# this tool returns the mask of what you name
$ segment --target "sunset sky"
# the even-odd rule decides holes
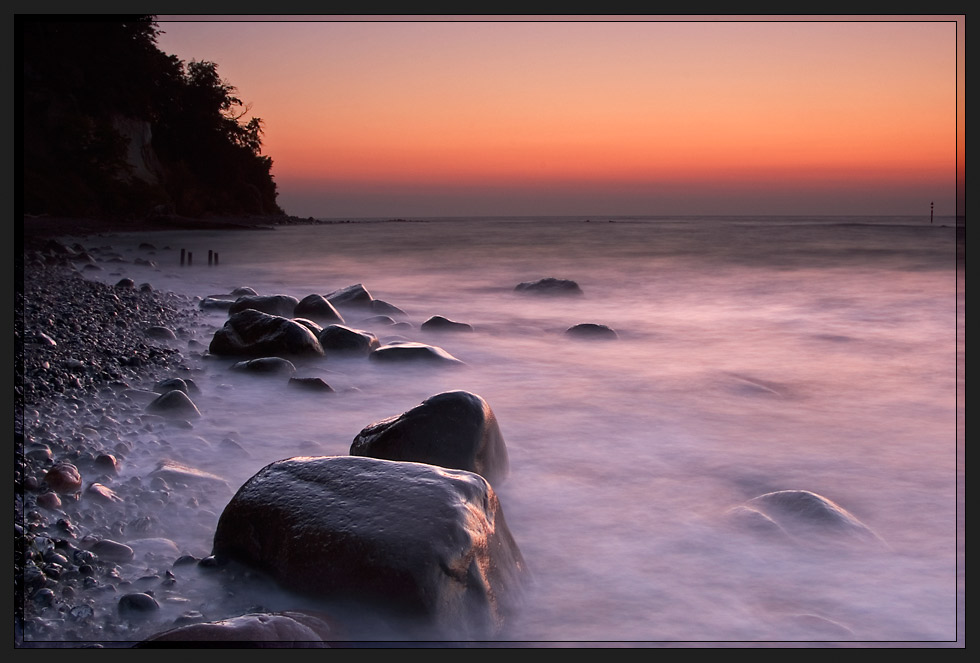
[[[938,215],[956,214],[957,153],[964,162],[963,16],[815,17],[567,17],[315,17],[159,16],[158,48],[185,61],[205,60],[217,63],[219,74],[265,123],[263,152],[273,158],[280,205],[291,215],[329,217],[397,217],[497,215],[890,214],[928,214],[931,201]]]

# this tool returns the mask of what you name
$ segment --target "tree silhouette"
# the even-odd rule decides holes
[[[153,16],[15,16],[17,50],[23,65],[21,116],[25,212],[93,216],[137,216],[164,210],[191,216],[206,214],[281,214],[269,157],[261,154],[262,120],[256,117],[245,119],[251,109],[238,98],[236,89],[219,77],[215,62],[184,62],[159,50],[155,44],[160,31]],[[150,154],[143,154],[144,165],[152,166],[152,176],[139,176],[129,155],[132,127],[145,127],[152,136]]]

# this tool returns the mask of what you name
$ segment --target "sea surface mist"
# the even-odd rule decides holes
[[[462,388],[482,396],[495,412],[510,454],[511,476],[494,489],[533,579],[525,604],[500,640],[538,642],[950,642],[963,632],[963,614],[957,603],[957,474],[963,472],[962,425],[962,350],[963,275],[957,271],[953,222],[903,217],[669,218],[581,217],[335,222],[252,231],[125,234],[86,240],[88,246],[103,243],[125,259],[90,277],[113,283],[124,277],[200,298],[248,285],[260,294],[322,295],[356,283],[407,313],[411,328],[393,329],[345,312],[347,325],[375,332],[382,341],[400,339],[435,344],[467,364],[459,370],[380,365],[365,359],[297,361],[297,376],[320,376],[337,391],[328,395],[297,392],[281,382],[230,371],[231,358],[204,358],[202,349],[183,349],[201,392],[193,398],[204,417],[129,463],[149,467],[164,453],[221,476],[235,489],[269,462],[293,456],[347,454],[354,435],[371,422],[403,412],[435,393]],[[854,546],[817,535],[786,546],[733,525],[728,510],[766,492],[810,490],[840,505],[878,535],[879,544]],[[553,298],[517,294],[516,284],[545,277],[575,280],[585,296]],[[615,341],[575,340],[562,332],[579,322],[604,324],[618,332]],[[211,545],[206,524],[170,534],[185,550],[207,555]],[[473,333],[422,332],[418,325],[434,314],[471,324]],[[216,310],[195,333],[205,348],[227,315]],[[180,249],[193,252],[193,265],[180,265]],[[208,250],[219,253],[219,265],[207,265]],[[238,451],[216,453],[229,439]],[[141,255],[154,265],[132,264]]]

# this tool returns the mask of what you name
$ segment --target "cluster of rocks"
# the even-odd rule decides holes
[[[202,416],[192,400],[198,390],[180,353],[182,344],[202,352],[231,348],[235,369],[293,375],[287,347],[320,346],[313,354],[359,354],[379,360],[416,361],[420,350],[425,361],[461,363],[439,347],[409,341],[382,346],[373,334],[347,326],[336,307],[402,317],[400,310],[377,301],[359,285],[325,297],[292,302],[241,291],[228,298],[207,298],[197,308],[187,299],[122,280],[114,286],[81,279],[77,268],[99,252],[53,244],[25,253],[25,280],[17,294],[17,445],[15,535],[16,632],[20,645],[47,640],[171,642],[244,640],[326,644],[337,632],[328,615],[308,611],[246,612],[213,622],[196,610],[179,611],[166,632],[148,638],[145,629],[188,599],[187,568],[202,569],[240,581],[256,572],[295,592],[360,603],[443,637],[491,637],[519,601],[527,575],[522,556],[508,529],[491,482],[503,482],[509,469],[506,448],[490,406],[479,396],[465,392],[439,394],[402,415],[367,426],[352,444],[349,457],[291,458],[263,469],[229,501],[232,490],[221,478],[191,466],[164,460],[151,473],[120,479],[128,458],[155,453],[145,446],[167,446],[164,437]],[[210,349],[195,343],[194,332],[211,325],[200,310],[229,300],[229,324],[214,334]],[[214,537],[213,551],[189,554],[160,533],[182,528],[193,538]],[[468,326],[435,315],[426,329],[473,330]],[[331,389],[319,379],[293,377],[289,383]],[[330,504],[346,504],[350,512],[324,508]],[[131,386],[150,379],[152,391]],[[269,304],[272,314],[253,308]],[[334,563],[324,564],[323,550]]]

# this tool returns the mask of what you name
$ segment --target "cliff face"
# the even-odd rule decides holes
[[[166,211],[186,216],[282,214],[271,172],[272,159],[261,154],[261,120],[242,120],[235,88],[218,78],[215,63],[199,62],[185,63],[156,49],[157,28],[152,17],[84,16],[79,17],[15,16],[16,49],[22,65],[21,103],[24,213],[97,217],[138,217]]]
[[[149,121],[117,115],[113,119],[113,125],[115,129],[126,144],[125,161],[129,171],[128,176],[140,179],[147,184],[158,186],[163,183],[163,169],[152,143],[152,127]]]

